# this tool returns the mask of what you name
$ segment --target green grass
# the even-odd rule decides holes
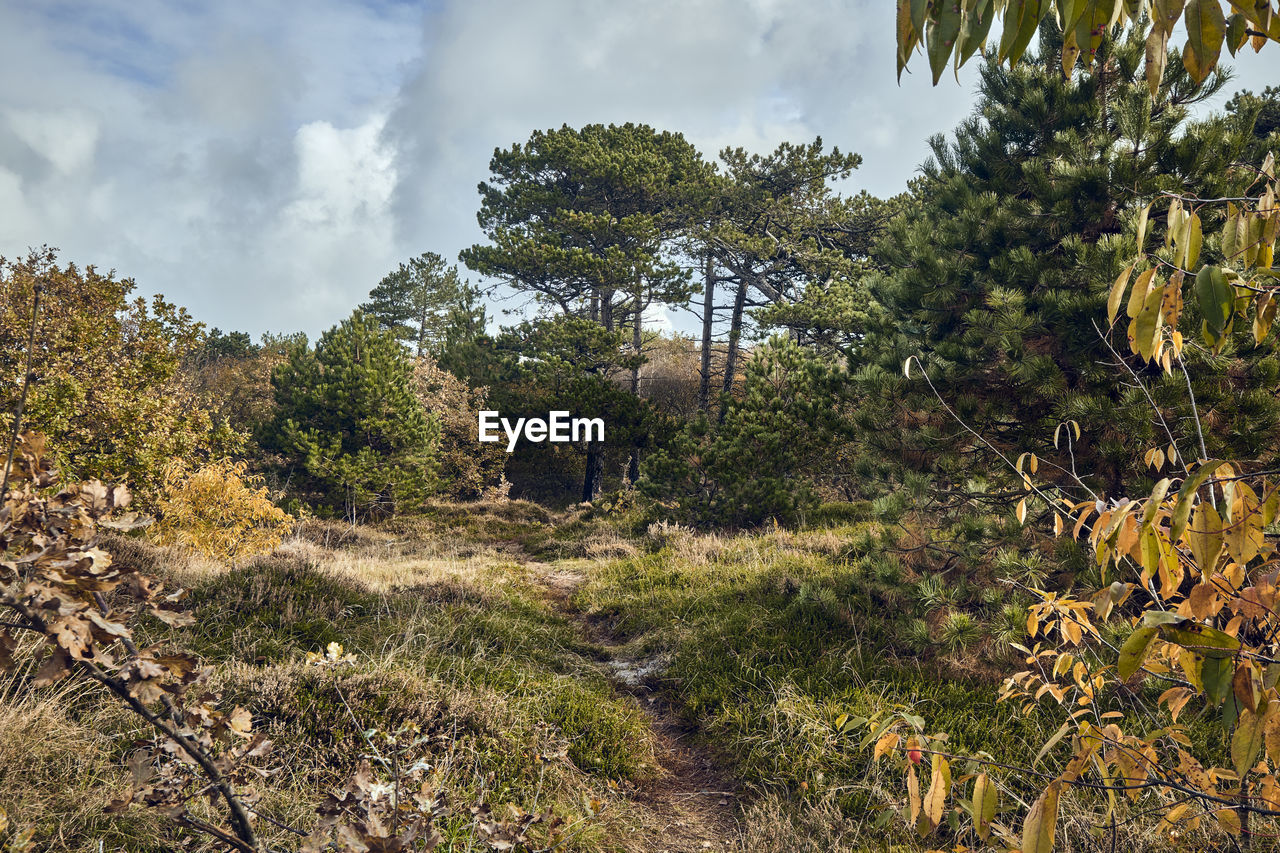
[[[638,653],[662,654],[669,663],[661,673],[661,688],[703,740],[730,762],[738,776],[756,789],[815,804],[831,796],[846,814],[864,819],[886,803],[885,790],[875,783],[868,750],[859,747],[864,731],[842,731],[835,725],[840,716],[869,717],[897,705],[925,718],[929,731],[946,731],[955,752],[988,752],[997,760],[1019,760],[1034,754],[1047,735],[1042,725],[1019,714],[1017,706],[996,704],[997,685],[988,677],[965,677],[942,652],[921,658],[902,646],[901,637],[920,605],[897,594],[886,597],[885,566],[837,545],[860,537],[855,529],[808,538],[804,533],[734,537],[712,545],[705,539],[668,545],[651,554],[598,567],[575,601],[593,617],[608,620]]]
[[[311,522],[302,541],[236,569],[171,567],[172,554],[121,541],[117,551],[188,587],[197,625],[177,630],[149,622],[138,639],[191,648],[212,667],[211,685],[227,704],[244,706],[277,746],[260,808],[275,819],[304,828],[314,822],[314,802],[371,751],[370,738],[412,722],[427,736],[426,757],[455,807],[442,851],[472,850],[469,804],[551,808],[571,822],[585,817],[584,801],[598,797],[607,805],[563,851],[647,850],[627,834],[659,831],[670,816],[653,812],[643,792],[661,784],[660,750],[650,717],[606,675],[610,657],[661,661],[654,686],[730,778],[743,783],[739,852],[922,849],[897,814],[905,796],[902,776],[871,760],[862,729],[839,722],[907,709],[925,719],[928,732],[947,732],[947,750],[1023,764],[1062,722],[1059,711],[1027,719],[1015,704],[997,704],[999,677],[1018,667],[1006,644],[1021,637],[1019,601],[991,578],[945,570],[926,555],[905,559],[866,505],[831,505],[805,530],[716,536],[663,525],[642,529],[631,513],[590,511],[554,518],[537,506],[440,506],[433,514],[367,529]],[[108,821],[100,808],[124,784],[124,759],[143,728],[90,688],[22,694],[17,681],[0,692],[0,710],[12,729],[44,732],[41,749],[0,768],[0,808],[38,828],[43,850],[91,850],[100,839],[128,851],[173,850],[185,837],[156,816],[137,810]],[[991,572],[1061,571],[1073,554],[1036,558],[1015,547],[992,561]],[[568,611],[538,576],[546,572],[584,576]],[[355,657],[351,664],[315,668],[304,660],[334,641]],[[624,645],[609,651],[590,639],[599,631]]]

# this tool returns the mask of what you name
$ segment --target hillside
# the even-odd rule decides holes
[[[923,655],[896,653],[887,641],[896,624],[924,607],[874,576],[893,564],[850,545],[876,531],[875,522],[725,537],[660,524],[628,536],[626,515],[580,511],[557,515],[525,502],[437,506],[428,516],[374,527],[308,522],[271,554],[233,568],[125,538],[110,543],[116,556],[189,588],[196,625],[163,637],[193,649],[214,668],[212,682],[227,701],[245,707],[276,745],[259,808],[264,818],[308,830],[318,791],[340,783],[385,733],[416,723],[425,739],[415,752],[452,805],[443,850],[470,850],[480,843],[469,805],[551,811],[566,822],[564,850],[874,850],[900,830],[883,819],[899,796],[871,768],[861,729],[846,722],[901,705],[952,731],[956,747],[1013,757],[1044,733],[995,700],[990,647],[932,646]],[[91,685],[71,682],[52,692],[27,692],[19,676],[2,696],[0,796],[13,826],[31,827],[48,850],[168,851],[188,837],[144,810],[106,817],[101,810],[125,785],[121,755],[138,724]],[[305,658],[334,642],[354,658],[349,663],[309,667]]]

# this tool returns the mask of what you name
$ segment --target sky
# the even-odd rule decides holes
[[[210,326],[259,333],[303,330],[313,336],[347,316],[388,271],[425,250],[455,259],[462,248],[485,239],[474,219],[492,151],[526,140],[534,129],[630,121],[681,132],[709,158],[727,145],[765,153],[781,142],[823,141],[865,158],[848,187],[886,196],[900,191],[927,155],[927,137],[950,130],[972,109],[975,72],[970,67],[932,87],[921,55],[899,85],[895,80],[892,10],[889,0],[490,0],[254,0],[0,0],[0,255],[15,257],[44,244],[59,248],[61,260],[133,277],[141,294],[161,292]],[[1275,51],[1240,64],[1242,80],[1280,80]]]

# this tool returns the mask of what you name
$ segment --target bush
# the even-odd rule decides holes
[[[269,551],[278,546],[287,532],[293,517],[272,503],[259,477],[246,474],[246,463],[223,459],[194,470],[179,459],[168,466],[158,504],[160,519],[152,535],[158,544],[187,547],[214,558],[229,560]]]
[[[413,375],[413,391],[425,410],[439,420],[441,431],[439,458],[442,489],[447,496],[457,499],[478,499],[489,491],[502,487],[507,454],[501,442],[481,444],[478,440],[478,413],[486,406],[487,388],[470,388],[467,383],[442,368],[430,356],[415,360]]]
[[[741,399],[729,401],[720,424],[712,426],[705,417],[696,421],[669,446],[648,458],[640,488],[648,495],[672,505],[678,517],[704,524],[753,525],[772,519],[790,523],[818,504],[810,482],[820,460],[826,457],[837,429],[836,412],[844,373],[784,338],[774,338],[748,365]]]
[[[35,286],[41,284],[42,294],[32,366],[36,378],[30,388],[21,427],[45,433],[58,454],[57,465],[68,477],[128,481],[137,501],[149,509],[161,487],[165,465],[172,459],[202,460],[220,452],[231,452],[243,445],[243,436],[216,427],[206,401],[189,384],[180,369],[183,360],[199,346],[203,329],[184,310],[157,296],[150,301],[131,297],[136,283],[97,271],[94,267],[58,266],[55,251],[46,248],[18,261],[0,257],[0,425],[7,435],[22,385]]]
[[[349,518],[386,516],[421,506],[435,486],[439,421],[428,415],[414,393],[412,367],[400,342],[388,332],[379,331],[375,321],[358,312],[323,334],[313,350],[297,345],[272,377],[278,409],[270,437],[288,461],[287,472],[303,497],[323,512],[338,513]]]

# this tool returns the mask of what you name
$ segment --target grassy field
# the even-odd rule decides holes
[[[415,723],[426,736],[433,783],[448,793],[447,851],[478,850],[470,804],[554,810],[571,828],[567,851],[822,851],[929,847],[903,828],[901,780],[881,777],[856,731],[838,721],[907,707],[950,736],[955,751],[987,751],[998,760],[1031,753],[1048,735],[1041,725],[996,702],[997,673],[1007,670],[999,623],[1006,603],[971,591],[968,611],[943,587],[885,550],[875,522],[831,520],[808,530],[714,536],[659,524],[640,532],[626,519],[580,511],[555,516],[533,504],[439,506],[431,515],[369,528],[310,522],[274,553],[231,568],[124,538],[111,543],[114,553],[188,589],[197,625],[176,631],[153,626],[151,640],[193,648],[213,669],[213,683],[226,700],[247,707],[276,744],[259,811],[277,821],[307,828],[320,794],[341,781],[373,744],[367,733]],[[14,827],[34,828],[41,851],[173,850],[187,839],[145,809],[105,816],[101,808],[123,789],[128,746],[145,732],[88,685],[66,682],[41,692],[28,688],[29,669],[0,687],[0,803]],[[349,666],[307,667],[305,656],[336,641],[356,658]],[[294,839],[263,824],[272,844],[288,850]],[[956,631],[960,612],[982,630]]]

